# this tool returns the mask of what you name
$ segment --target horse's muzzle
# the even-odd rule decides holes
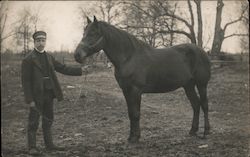
[[[75,51],[74,53],[74,57],[76,61],[76,62],[81,63],[83,63],[87,56],[87,54],[83,49],[80,44],[79,46],[78,44],[78,46]]]
[[[77,52],[75,52],[74,55],[75,61],[79,63],[83,63],[87,56],[85,52],[84,54]]]
[[[76,62],[81,63],[82,63],[81,59],[80,58],[80,54],[78,53],[74,53],[74,57]]]

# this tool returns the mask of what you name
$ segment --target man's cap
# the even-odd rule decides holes
[[[37,31],[33,34],[33,38],[34,40],[37,39],[42,38],[46,39],[46,32],[42,31]]]

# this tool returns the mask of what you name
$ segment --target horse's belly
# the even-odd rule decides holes
[[[192,79],[192,75],[186,71],[183,71],[181,74],[180,72],[166,73],[162,72],[162,73],[154,75],[151,75],[147,77],[145,86],[143,91],[147,93],[151,93],[149,92],[156,93],[162,93],[172,91],[184,86],[184,85]]]
[[[141,91],[144,93],[164,93],[168,92],[173,91],[181,87],[181,86],[176,87],[178,86],[174,87],[169,87],[165,88],[159,87],[146,87]]]
[[[147,64],[134,64],[138,66],[134,67],[130,66],[127,65],[127,67],[122,69],[122,70],[119,74],[120,78],[124,81],[121,82],[126,82],[126,84],[130,84],[135,86],[139,88],[143,93],[163,93],[175,90],[185,85],[192,77],[192,75],[189,68],[185,63],[181,62],[176,59],[174,61],[174,59],[170,61],[168,60],[165,62],[150,62]],[[132,62],[135,63],[137,62]]]
[[[143,87],[143,92],[146,93],[163,93],[173,91],[183,86],[186,83],[183,81],[175,81],[177,80],[173,81],[165,80],[163,81],[153,82],[146,84],[144,88]]]

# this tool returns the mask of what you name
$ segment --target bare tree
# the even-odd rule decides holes
[[[135,5],[141,7],[141,3],[140,1],[132,0],[132,2],[126,2],[125,0],[124,4],[123,11],[126,15],[123,22],[124,27],[123,28],[121,27],[119,28],[126,29],[126,31],[131,33],[137,36],[141,30],[142,29],[143,29],[141,24],[143,23],[142,20],[142,13],[136,8],[135,10],[134,7],[131,5],[135,3]]]
[[[119,1],[109,0],[101,0],[101,2],[99,6],[100,12],[101,10],[102,18],[103,20],[110,24],[115,24],[115,19],[119,16],[119,12],[117,7],[120,3]]]
[[[12,30],[7,30],[10,32],[6,32],[6,22],[8,18],[8,10],[7,1],[4,1],[0,3],[0,53],[2,53],[2,47],[3,41],[12,36],[16,34],[15,33],[14,30],[10,29]]]
[[[159,25],[158,25],[160,29],[160,31],[159,32],[162,39],[162,45],[165,46],[172,46],[175,41],[175,33],[170,31],[169,33],[161,33],[161,29],[162,30],[166,28],[166,30],[173,30],[177,28],[177,20],[175,18],[162,16],[162,17],[159,21]],[[171,5],[167,3],[164,7],[161,3],[160,6],[161,7],[166,8],[170,8],[172,9],[168,9],[173,13],[171,14],[176,14],[177,7],[177,3],[175,3],[172,7]]]
[[[158,23],[158,30],[153,32],[153,33],[158,34],[162,34],[159,36],[163,39],[162,33],[163,34],[170,34],[172,38],[174,34],[180,34],[186,36],[191,42],[192,43],[197,44],[202,47],[202,27],[201,6],[201,2],[200,0],[196,0],[194,1],[197,7],[198,27],[198,36],[196,40],[196,36],[195,29],[194,27],[195,23],[193,10],[191,2],[191,0],[188,0],[187,2],[190,18],[188,19],[178,15],[177,14],[176,7],[177,9],[177,4],[171,5],[166,1],[162,0],[157,0],[153,1],[148,1],[152,4],[151,5],[142,7],[132,2],[126,2],[129,3],[138,10],[139,10],[148,17],[151,17],[151,23],[154,23],[154,19],[156,18],[162,21]],[[176,27],[176,26],[177,21],[180,24],[184,24],[185,28],[180,28]],[[151,13],[157,13],[156,15]],[[141,26],[142,28],[146,26]],[[154,29],[151,26],[152,30]],[[142,2],[145,3],[147,2]]]
[[[227,28],[231,25],[242,21],[245,13],[248,7],[248,4],[247,7],[243,8],[241,13],[239,17],[236,19],[225,24],[224,27],[221,26],[222,14],[223,9],[224,5],[223,0],[218,0],[217,3],[216,21],[215,24],[215,32],[212,46],[211,53],[215,55],[218,55],[220,53],[222,44],[225,39],[235,36],[249,36],[245,33],[234,33],[227,35],[225,35],[225,32]]]
[[[3,31],[4,33],[7,17],[7,12],[6,14],[7,10],[5,7],[5,3],[1,3],[0,6],[1,4],[0,9],[0,51],[2,54],[2,41],[4,40],[3,35]]]
[[[37,25],[39,18],[39,12],[33,13],[31,12],[30,8],[24,8],[20,13],[19,20],[17,21],[19,21],[15,29],[17,44],[23,46],[23,52],[24,54],[29,52],[29,45],[31,44],[32,40],[32,35],[37,29]]]
[[[161,2],[150,0],[151,1],[133,1],[129,2],[125,1],[124,4],[128,6],[123,8],[127,9],[126,10],[127,16],[125,19],[124,26],[125,24],[125,29],[151,45],[151,46],[156,47],[164,45],[172,45],[174,38],[174,34],[172,33],[162,33],[163,28],[167,29],[170,28],[174,28],[176,25],[176,21],[172,18],[167,17],[162,15],[164,12],[164,7],[167,8],[172,8],[169,5],[168,1],[160,0]],[[175,10],[176,6],[175,7],[173,10]]]
[[[243,24],[243,29],[246,30],[246,36],[242,37],[241,40],[241,44],[242,52],[246,52],[249,53],[249,2],[247,1],[242,1],[241,4],[241,8],[243,11],[246,7],[246,11],[242,18]]]
[[[185,24],[189,31],[189,32],[181,30],[170,30],[170,32],[172,32],[182,34],[188,37],[192,43],[196,44],[201,47],[203,47],[203,34],[202,36],[203,28],[202,15],[201,4],[201,0],[194,0],[194,2],[196,5],[197,17],[198,29],[197,34],[197,38],[196,35],[194,25],[195,25],[194,14],[191,2],[191,0],[189,0],[187,1],[190,17],[190,21],[182,17],[178,16],[174,14],[168,13],[166,15],[171,17],[174,18],[180,22]]]
[[[202,21],[201,2],[201,0],[194,0],[195,3],[197,8],[197,14],[198,20],[197,18],[198,26],[198,34],[197,38],[196,35],[194,27],[195,23],[193,7],[192,8],[191,0],[188,0],[187,2],[190,18],[191,19],[186,19],[186,18],[182,16],[178,16],[176,13],[176,9],[177,5],[175,5],[174,10],[174,12],[168,11],[171,9],[164,7],[165,13],[161,16],[165,16],[170,17],[175,20],[179,22],[184,24],[188,30],[187,32],[186,29],[178,29],[177,26],[174,30],[172,26],[172,28],[168,28],[168,30],[167,31],[163,30],[162,32],[169,33],[174,34],[172,33],[185,35],[189,40],[190,38],[191,43],[198,44],[198,46],[202,47],[202,26],[203,28]],[[162,2],[160,1],[158,0],[158,2]],[[162,6],[161,4],[160,6]]]
[[[157,27],[158,13],[153,9],[154,5],[154,2],[152,1],[138,2],[140,1],[134,1],[134,3],[136,6],[145,7],[147,14],[141,10],[138,10],[136,7],[132,6],[131,14],[133,14],[131,18],[131,16],[128,17],[130,18],[135,20],[129,20],[130,22],[130,24],[126,26],[134,30],[130,33],[134,32],[135,35],[152,46],[155,47],[157,47],[156,41],[158,33],[157,32]],[[141,4],[144,3],[143,5]]]
[[[84,29],[85,24],[86,26],[86,17],[89,17],[93,12],[97,12],[98,11],[94,8],[89,9],[82,6],[79,6],[78,9],[80,13],[80,15],[82,19],[81,18],[82,25],[83,30],[82,28],[83,31]]]
[[[17,44],[19,45],[23,45],[23,52],[24,54],[28,52],[29,46],[28,47],[30,40],[31,42],[30,38],[31,38],[30,24],[29,19],[30,21],[30,9],[29,11],[26,7],[22,12],[22,14],[20,14],[20,22],[16,28],[16,31],[17,35],[16,33]]]
[[[87,8],[83,7],[80,6],[79,8],[80,14],[82,18],[84,25],[86,24],[86,17],[92,15],[101,15],[101,18],[97,18],[99,19],[103,19],[101,20],[108,22],[106,23],[114,24],[115,26],[115,22],[118,20],[116,19],[119,15],[119,9],[118,5],[122,4],[118,1],[112,0],[101,0],[102,1],[98,1],[96,4],[98,7]]]

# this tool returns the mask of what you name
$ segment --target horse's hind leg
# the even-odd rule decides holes
[[[185,86],[184,87],[185,92],[192,106],[193,112],[193,116],[192,127],[189,133],[189,134],[193,136],[194,135],[196,135],[197,130],[198,132],[199,124],[199,115],[200,109],[199,98],[196,93],[195,89],[195,85],[194,83],[190,83]]]
[[[197,84],[197,87],[199,92],[200,98],[200,102],[202,109],[204,113],[204,122],[205,120],[204,124],[205,122],[204,126],[205,130],[204,131],[204,136],[208,134],[209,134],[210,126],[208,116],[208,106],[207,91],[207,84],[201,85],[203,84]]]

